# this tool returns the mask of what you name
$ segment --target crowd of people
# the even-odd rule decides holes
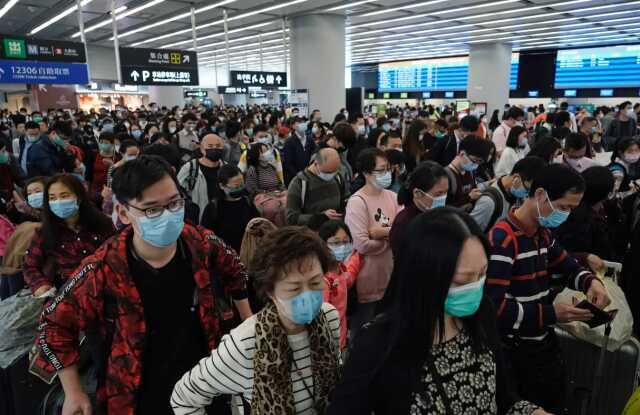
[[[622,283],[636,321],[640,323],[640,285],[631,277],[640,269],[639,190],[640,184],[640,104],[625,102],[614,108],[532,107],[507,106],[490,114],[457,113],[455,106],[367,106],[362,114],[342,110],[330,120],[317,109],[306,115],[294,106],[145,107],[90,110],[0,111],[0,256],[4,266],[19,263],[0,277],[0,296],[5,299],[27,289],[35,298],[47,298],[34,338],[29,374],[50,380],[57,374],[65,395],[61,414],[226,414],[234,408],[247,414],[562,414],[566,404],[566,374],[554,324],[593,319],[591,311],[553,301],[560,287],[582,291],[593,305],[603,310],[611,301],[600,277],[605,260],[624,262]],[[87,382],[86,352],[90,354],[95,382]]]

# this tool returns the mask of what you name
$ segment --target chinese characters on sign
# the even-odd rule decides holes
[[[32,83],[55,84],[85,84],[89,83],[87,70],[85,64],[72,63],[68,64],[62,63],[33,62],[25,61],[14,61],[0,60],[0,83]]]
[[[121,71],[124,83],[130,85],[198,85],[199,81],[198,77],[197,58],[195,53],[188,51],[157,49],[120,48],[121,66]]]
[[[35,39],[30,39],[17,36],[3,37],[0,46],[2,49],[1,57],[5,59],[31,60],[36,61],[63,62],[85,63],[86,59],[84,45],[80,43],[61,41],[54,41]]]
[[[244,87],[234,87],[222,86],[218,86],[218,93],[221,94],[246,94],[249,92],[248,88]]]
[[[267,72],[245,71],[230,71],[231,86],[240,87],[260,87],[268,89],[272,88],[287,87],[287,75],[283,72]]]

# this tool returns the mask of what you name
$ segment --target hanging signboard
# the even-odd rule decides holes
[[[230,71],[231,86],[240,87],[251,87],[272,88],[287,87],[287,74],[284,72],[272,72],[250,71]]]
[[[124,84],[131,85],[164,85],[168,86],[185,85],[199,85],[197,57],[195,52],[179,50],[161,49],[120,48],[121,72]]]
[[[195,89],[197,90],[185,90],[184,93],[184,98],[196,98],[200,99],[204,98],[208,96],[208,91],[199,89]]]
[[[249,89],[245,87],[236,87],[222,86],[218,86],[218,93],[221,94],[247,94],[249,91]]]
[[[8,36],[0,35],[0,59],[54,62],[85,63],[86,59],[84,44],[75,42],[34,39],[31,39],[19,36]]]
[[[25,61],[16,61],[0,60],[0,83],[24,83],[31,84],[35,83],[46,84],[89,84],[89,79],[86,64],[72,63],[39,62]]]

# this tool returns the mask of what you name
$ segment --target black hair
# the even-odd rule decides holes
[[[569,113],[565,111],[562,111],[555,113],[555,117],[553,123],[553,125],[557,128],[565,127],[564,126],[565,123],[571,122],[571,118]]]
[[[628,106],[632,105],[632,102],[630,101],[624,101],[619,105],[619,109],[620,111],[627,107]]]
[[[158,156],[165,160],[176,172],[180,167],[181,162],[180,158],[180,154],[176,148],[170,145],[164,145],[159,143],[155,143],[144,147],[142,150],[141,154],[152,156]]]
[[[403,152],[396,149],[386,149],[388,150],[384,150],[385,155],[390,165],[390,166],[401,165],[406,163],[406,157],[404,153]]]
[[[560,103],[560,108],[563,110],[567,110],[568,108],[568,102],[564,101]]]
[[[371,174],[375,170],[377,158],[382,158],[387,159],[386,154],[381,150],[377,148],[366,148],[360,152],[357,158],[357,166],[358,172]]]
[[[490,248],[486,237],[473,219],[467,214],[449,207],[445,207],[424,212],[413,220],[401,242],[401,248],[394,257],[393,273],[391,279],[398,282],[391,314],[393,321],[391,336],[397,347],[405,347],[410,354],[426,358],[434,343],[436,336],[441,344],[444,340],[445,303],[465,241],[475,237],[481,244],[488,260]],[[481,351],[490,347],[489,330],[482,322],[495,320],[495,309],[491,306],[491,302],[485,294],[478,310],[474,314],[460,319],[472,341],[474,350]],[[427,274],[431,278],[423,278]]]
[[[107,141],[113,144],[115,141],[115,134],[108,132],[101,132],[98,138],[98,141],[103,141],[101,140]]]
[[[78,211],[79,217],[78,223],[84,230],[104,236],[107,236],[113,232],[113,225],[110,219],[95,206],[91,200],[83,184],[74,176],[70,174],[58,174],[48,179],[45,184],[43,192],[42,223],[41,234],[43,238],[45,249],[50,250],[59,249],[60,235],[62,234],[61,229],[66,226],[64,219],[57,217],[51,210],[49,204],[49,190],[52,185],[56,183],[61,183],[71,190],[72,193],[76,196],[79,209]]]
[[[533,181],[530,191],[530,196],[533,197],[537,188],[542,188],[546,191],[550,201],[554,201],[563,197],[568,193],[573,193],[575,194],[584,193],[585,189],[585,183],[582,176],[564,164],[552,163],[537,173]]]
[[[226,123],[225,128],[225,132],[227,139],[231,139],[235,137],[242,129],[242,127],[240,123],[236,121],[232,120],[228,120]]]
[[[489,141],[485,140],[474,135],[470,135],[461,140],[459,147],[459,152],[463,151],[468,155],[480,158],[485,161],[489,158],[491,150],[491,146]]]
[[[587,186],[582,200],[592,206],[606,199],[613,190],[614,186],[614,175],[608,167],[600,166],[592,166],[581,173],[586,185]]]
[[[475,116],[471,115],[467,115],[460,120],[459,127],[461,130],[472,133],[476,131],[479,127],[479,122],[477,118]]]
[[[507,119],[515,119],[524,117],[525,115],[524,111],[520,108],[515,106],[511,106],[506,112],[504,117],[505,121]]]
[[[615,151],[612,154],[612,163],[618,157],[622,158],[627,149],[634,145],[635,145],[640,147],[640,142],[634,138],[628,137],[622,139],[618,141],[615,147]]]
[[[242,174],[241,170],[236,166],[229,164],[224,164],[219,168],[217,176],[217,183],[220,185],[226,186],[230,179]]]
[[[404,184],[398,192],[398,204],[406,206],[413,202],[413,190],[416,188],[426,193],[430,191],[437,182],[443,178],[448,178],[447,174],[444,168],[436,162],[430,161],[424,161],[418,165],[408,177]]]
[[[49,128],[49,132],[55,131],[57,134],[63,137],[67,138],[71,138],[72,132],[71,124],[69,122],[61,121],[57,121]]]
[[[425,151],[425,147],[423,143],[420,139],[420,134],[422,131],[427,129],[426,123],[421,120],[416,119],[411,123],[407,132],[406,140],[403,144],[403,148],[407,153],[411,157],[415,159],[424,155]]]
[[[25,125],[25,129],[39,129],[39,124],[34,121],[28,121]]]
[[[193,121],[193,122],[197,122],[198,121],[196,116],[191,112],[188,112],[184,114],[181,119],[182,124]]]
[[[333,133],[337,140],[341,143],[347,148],[351,148],[355,143],[357,137],[355,132],[351,125],[343,122],[344,123],[339,123],[333,128]]]
[[[172,179],[178,188],[179,187],[173,171],[169,163],[161,157],[153,155],[144,154],[134,160],[130,161],[115,169],[113,177],[112,188],[114,194],[120,203],[126,204],[131,200],[140,198],[145,190],[168,176]]]
[[[364,115],[360,112],[353,112],[355,113],[350,113],[348,118],[348,122],[351,124],[355,123],[358,119],[363,118],[364,118]]]
[[[119,149],[120,154],[125,154],[128,148],[131,147],[135,147],[140,148],[140,145],[135,141],[131,139],[128,139],[121,141]]]
[[[246,160],[248,166],[252,166],[257,167],[260,162],[260,157],[262,153],[262,148],[270,148],[265,144],[256,142],[251,145],[247,151]]]
[[[528,156],[537,156],[548,162],[552,161],[552,159],[555,154],[561,147],[559,141],[552,137],[540,137],[535,143]]]
[[[586,148],[588,144],[588,137],[581,133],[570,133],[566,138],[564,144],[564,150],[580,150]]]
[[[511,148],[513,149],[517,149],[519,145],[519,137],[522,133],[527,131],[528,130],[524,127],[517,125],[510,129],[508,137],[506,142],[506,146]]]
[[[351,240],[353,240],[352,235],[349,228],[346,223],[341,220],[328,220],[321,225],[318,230],[318,236],[326,242],[330,238],[336,234],[340,229],[344,230]]]
[[[537,173],[548,165],[547,161],[539,157],[535,156],[528,156],[516,162],[511,172],[511,175],[518,174],[521,178],[523,182],[527,182],[532,181]]]
[[[254,134],[256,134],[259,132],[268,132],[269,128],[266,124],[258,124],[258,125],[254,127]]]

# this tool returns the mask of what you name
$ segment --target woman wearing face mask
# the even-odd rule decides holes
[[[500,177],[510,174],[515,164],[529,153],[528,136],[527,128],[520,126],[514,126],[509,132],[505,149],[503,150],[495,170],[495,176]]]
[[[355,249],[365,257],[365,264],[357,282],[358,302],[358,308],[353,318],[352,332],[355,332],[374,316],[377,303],[382,299],[390,278],[393,264],[392,253],[389,241],[389,235],[392,224],[400,210],[396,194],[386,189],[391,185],[392,177],[389,164],[384,152],[378,149],[365,149],[358,155],[358,171],[364,176],[366,184],[349,199],[346,210],[345,221],[352,231]]]
[[[42,228],[36,232],[24,260],[24,277],[33,294],[37,296],[54,287],[59,288],[79,265],[82,260],[96,250],[114,231],[111,221],[92,204],[84,187],[73,175],[62,174],[52,177],[45,185],[42,212]]]
[[[134,140],[135,140],[139,143],[142,143],[144,133],[142,129],[142,126],[136,123],[132,123],[130,129],[130,133]]]
[[[170,398],[175,415],[204,415],[206,407],[214,397],[221,395],[240,395],[251,404],[252,413],[266,415],[325,413],[329,394],[339,379],[339,314],[331,304],[323,304],[324,276],[335,262],[325,243],[310,230],[300,227],[285,227],[267,235],[250,266],[257,293],[267,302],[262,311],[247,320],[222,339],[221,345],[178,381]]]
[[[617,144],[616,149],[612,155],[612,161],[609,167],[613,174],[615,179],[615,185],[614,190],[617,194],[617,197],[621,199],[633,194],[637,191],[638,187],[634,181],[631,170],[637,163],[640,159],[640,144],[636,139],[630,138],[620,140]]]
[[[44,190],[46,178],[42,176],[36,176],[27,181],[25,186],[26,200],[17,192],[13,192],[13,200],[15,208],[18,213],[11,212],[10,215],[14,223],[21,223],[26,221],[39,222],[41,221],[41,214],[44,197]]]
[[[220,197],[211,201],[204,210],[201,220],[201,225],[213,231],[237,252],[240,252],[241,244],[245,229],[250,220],[260,216],[258,212],[247,197],[242,173],[236,166],[224,165],[219,168],[217,179],[217,184],[220,190]]]
[[[348,327],[347,320],[347,307],[348,291],[355,283],[364,263],[364,259],[358,252],[353,249],[353,241],[350,230],[344,222],[339,220],[330,220],[322,224],[318,230],[318,234],[327,244],[337,263],[330,271],[325,274],[325,279],[326,287],[324,293],[324,301],[334,306],[337,310],[340,316],[340,349],[343,351],[347,344],[347,331]]]
[[[427,125],[422,121],[418,119],[411,123],[408,129],[407,136],[403,144],[403,150],[406,155],[406,165],[407,171],[411,172],[424,158],[426,153],[428,150],[425,146],[425,136],[429,135]],[[426,142],[431,142],[435,141],[427,138]]]
[[[103,187],[107,184],[108,172],[114,163],[118,162],[121,156],[116,152],[115,145],[116,137],[111,133],[102,133],[99,137],[99,151],[95,158],[93,166],[93,174],[90,187],[90,195],[100,206],[102,199],[101,194]]]
[[[167,117],[162,124],[162,132],[163,132],[169,135],[171,143],[177,145],[178,141],[178,123],[176,118],[171,117]]]
[[[326,130],[322,123],[315,121],[316,122],[312,122],[311,135],[312,138],[317,145],[322,141],[326,134]]]
[[[281,175],[278,171],[279,156],[276,150],[269,145],[256,142],[251,146],[247,152],[247,162],[248,168],[246,174],[246,186],[249,197],[262,216],[282,227],[285,223],[285,219],[287,192]]]
[[[395,257],[394,277],[399,283],[393,308],[362,330],[350,352],[341,383],[334,389],[328,415],[399,414],[443,414],[468,413],[522,415],[543,415],[548,413],[528,402],[519,400],[514,393],[514,385],[509,376],[501,346],[495,319],[496,312],[489,298],[482,295],[488,263],[488,242],[471,217],[449,208],[431,210],[418,217],[412,224],[400,254]]]
[[[112,184],[114,171],[125,163],[135,159],[140,155],[140,146],[137,141],[129,139],[122,141],[119,150],[120,156],[123,157],[109,168],[107,175],[107,182],[103,187],[101,195],[102,197],[102,211],[111,217],[114,212],[113,208],[114,206],[113,194],[111,190],[111,186]]]

